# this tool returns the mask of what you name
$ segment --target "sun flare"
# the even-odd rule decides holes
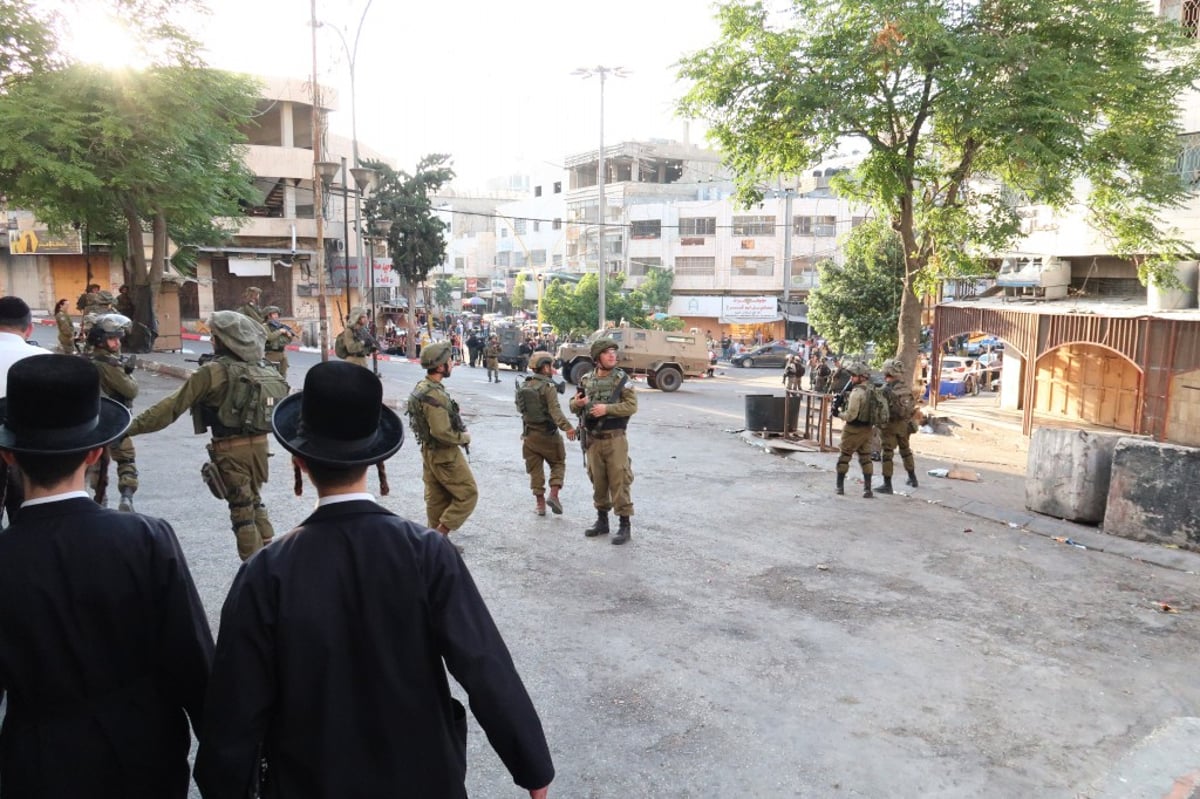
[[[142,69],[151,65],[152,60],[135,32],[120,19],[112,10],[100,4],[90,3],[56,9],[61,13],[62,25],[59,38],[60,50],[73,61],[99,66],[108,69]],[[49,7],[57,4],[44,3]]]

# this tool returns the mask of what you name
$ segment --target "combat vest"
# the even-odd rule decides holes
[[[629,417],[606,416],[596,419],[586,413],[587,409],[596,404],[608,404],[620,401],[620,394],[628,383],[628,374],[619,368],[614,368],[607,377],[601,378],[593,371],[587,374],[582,381],[588,403],[585,409],[584,420],[588,429],[594,431],[625,429],[629,422]]]
[[[447,395],[445,405],[439,397],[432,396],[434,392],[445,393],[437,383],[424,378],[410,395],[406,411],[412,431],[421,447],[449,447],[454,445],[439,441],[432,436],[423,405],[445,408],[449,416],[451,429],[461,432],[466,430],[457,403]]]
[[[542,396],[542,392],[549,380],[541,375],[534,375],[527,378],[517,385],[515,402],[525,424],[536,428],[548,430],[556,429],[556,425],[550,416],[545,401]]]
[[[203,423],[212,429],[213,435],[218,438],[240,435],[257,435],[270,432],[272,417],[276,404],[290,393],[289,385],[276,368],[263,361],[246,362],[227,355],[220,355],[213,360],[225,371],[226,389],[216,408],[204,407]]]

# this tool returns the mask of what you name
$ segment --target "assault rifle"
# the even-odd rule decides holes
[[[290,338],[297,338],[298,334],[295,329],[279,320],[273,319],[268,319],[266,323],[271,329],[277,331],[281,330],[286,331]]]
[[[368,354],[379,351],[380,347],[379,343],[375,337],[367,328],[354,326],[352,329],[355,340],[364,345]]]

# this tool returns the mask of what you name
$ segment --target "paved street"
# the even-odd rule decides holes
[[[1019,476],[982,466],[980,484],[924,477],[926,469],[945,464],[917,455],[923,485],[911,495],[862,500],[848,480],[847,497],[832,496],[834,454],[798,453],[783,458],[741,438],[745,394],[780,390],[777,370],[727,370],[714,379],[689,382],[676,394],[642,390],[629,439],[635,471],[633,545],[620,548],[581,536],[593,513],[577,446],[570,445],[564,516],[536,517],[522,465],[511,373],[498,385],[485,383],[482,369],[459,368],[447,384],[467,415],[481,502],[457,538],[543,717],[558,771],[552,797],[1091,797],[1090,786],[1155,728],[1174,718],[1198,715],[1199,556],[1114,540],[1100,532],[1028,517],[1020,506]],[[205,443],[186,417],[161,433],[137,439],[142,480],[137,509],[170,519],[179,533],[215,628],[221,601],[238,565],[224,505],[208,495],[199,478]],[[470,730],[468,788],[472,797],[520,796],[476,724]],[[411,440],[387,466],[393,493],[382,503],[402,515],[423,520],[419,456]],[[288,462],[276,445],[265,499],[280,532],[305,517],[316,497],[294,498]],[[422,372],[415,364],[387,363],[380,367],[389,399],[403,399]],[[175,378],[140,371],[139,410],[179,386]],[[1064,546],[1050,535],[1060,528],[1095,546],[1112,543],[1110,552]],[[294,387],[316,356],[292,352]],[[155,355],[150,360],[183,366],[185,355]]]

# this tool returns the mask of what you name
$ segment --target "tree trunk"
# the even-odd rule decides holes
[[[416,358],[416,286],[409,280],[405,278],[404,285],[406,298],[408,305],[406,320],[407,339],[406,350],[407,358]]]
[[[130,288],[134,304],[134,324],[123,345],[123,349],[128,352],[145,353],[152,349],[155,313],[154,312],[153,296],[150,285],[150,276],[145,257],[141,220],[136,210],[126,207],[125,212],[128,255],[129,260]]]
[[[893,221],[893,227],[901,237],[905,254],[905,274],[898,321],[897,337],[898,345],[896,356],[904,363],[907,383],[911,386],[920,361],[922,302],[913,287],[914,278],[924,268],[927,258],[920,249],[915,237],[911,197],[901,198],[899,215]]]

